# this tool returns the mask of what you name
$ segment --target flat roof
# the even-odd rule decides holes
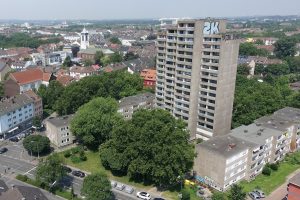
[[[51,117],[47,119],[47,122],[50,123],[56,127],[59,127],[69,125],[74,116],[74,114],[70,115],[68,115],[57,117]]]
[[[264,145],[266,140],[274,136],[277,137],[283,134],[281,133],[283,132],[273,129],[272,129],[265,127],[260,126],[254,123],[251,124],[247,126],[243,125],[232,130],[231,131],[230,135],[252,143],[260,145]]]
[[[197,146],[205,148],[210,151],[216,152],[217,154],[221,155],[226,158],[229,158],[235,155],[247,150],[249,146],[254,145],[250,143],[242,140],[238,138],[230,136],[231,135],[225,135],[223,136],[219,136],[212,138],[209,140],[199,144]]]
[[[275,114],[273,114],[269,116],[265,116],[255,120],[255,124],[260,125],[260,126],[269,128],[281,131],[286,131],[287,129],[288,128],[294,125],[294,122],[287,119],[283,118],[282,117]]]
[[[119,103],[119,107],[122,108],[128,106],[137,105],[143,102],[147,101],[151,100],[150,101],[155,99],[155,95],[151,93],[147,92],[148,93],[144,93],[133,96],[126,97],[121,99]]]

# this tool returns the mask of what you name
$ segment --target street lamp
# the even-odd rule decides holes
[[[181,200],[182,198],[182,177],[180,175],[176,178],[180,181],[181,191],[180,189],[180,193],[179,196]]]

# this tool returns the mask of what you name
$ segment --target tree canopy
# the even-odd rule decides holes
[[[40,162],[39,163],[36,170],[36,179],[41,182],[46,183],[44,184],[50,185],[57,181],[57,182],[61,180],[64,175],[65,177],[66,172],[63,167],[62,163],[62,159],[60,158],[58,154],[53,154],[49,156],[46,159]]]
[[[23,145],[26,150],[31,153],[31,152],[34,154],[39,154],[48,152],[50,149],[50,141],[48,137],[40,135],[31,135],[27,137],[23,140]]]
[[[100,174],[91,174],[93,175],[89,175],[84,179],[83,184],[81,191],[81,194],[88,200],[110,200],[114,199],[111,190],[111,185],[106,175]]]
[[[63,66],[66,67],[71,67],[73,64],[71,60],[70,56],[67,56],[63,63]]]
[[[284,37],[286,38],[279,39],[274,45],[275,49],[274,50],[275,55],[279,58],[283,58],[289,56],[294,56],[296,52],[296,41],[292,38]]]
[[[116,44],[122,44],[118,37],[111,37],[110,40],[111,43]]]
[[[240,45],[239,54],[243,56],[267,56],[269,54],[266,50],[262,49],[258,49],[253,43],[241,43]]]
[[[247,196],[245,191],[244,193],[242,186],[236,185],[238,184],[233,184],[230,189],[229,191],[228,198],[228,199],[233,200],[246,200]]]
[[[143,90],[143,82],[138,74],[131,74],[127,72],[123,71],[115,71],[117,72],[105,73],[99,76],[93,76],[84,78],[77,82],[72,83],[65,88],[61,95],[57,100],[54,107],[58,114],[62,115],[75,113],[79,107],[88,102],[95,97],[110,97],[114,98],[118,100],[124,97],[134,95]]]
[[[152,182],[158,185],[165,186],[169,186],[177,183],[177,177],[181,176],[191,169],[193,165],[194,153],[193,145],[189,143],[189,134],[186,129],[186,124],[180,120],[176,120],[169,112],[159,109],[154,110],[140,110],[135,112],[131,120],[124,122],[121,126],[116,126],[113,130],[112,138],[100,147],[100,157],[103,165],[113,171],[127,174],[130,178],[146,182]]]
[[[54,106],[57,99],[62,95],[64,91],[64,87],[57,81],[50,81],[50,82],[47,88],[45,85],[41,85],[38,90],[38,94],[42,99],[44,108],[50,108],[50,110]]]
[[[98,148],[98,146],[110,138],[113,127],[118,125],[123,120],[122,116],[117,113],[118,103],[114,99],[110,98],[104,99],[106,98],[96,98],[79,108],[75,116],[71,122],[71,130],[74,135],[78,138],[83,141],[86,146],[93,148]]]

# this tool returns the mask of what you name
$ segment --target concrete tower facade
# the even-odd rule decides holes
[[[157,67],[156,98],[156,106],[164,109],[172,113],[176,118],[180,118],[186,121],[191,134],[191,138],[202,138],[206,140],[214,136],[227,134],[231,128],[231,122],[238,57],[239,45],[239,40],[235,39],[233,35],[226,34],[226,20],[202,19],[179,19],[171,25],[164,26],[158,36],[157,43]]]

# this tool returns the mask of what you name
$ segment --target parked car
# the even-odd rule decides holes
[[[67,173],[71,173],[72,171],[72,169],[66,166],[63,166],[63,168]]]
[[[133,188],[129,186],[125,186],[124,191],[129,194],[132,194],[134,190]]]
[[[115,181],[111,181],[111,186],[112,188],[116,187],[117,183]]]
[[[125,187],[125,185],[120,183],[118,183],[115,188],[118,190],[122,191]]]
[[[151,199],[151,195],[149,193],[145,192],[137,192],[137,197],[144,200],[150,200]]]
[[[249,195],[250,198],[254,200],[260,199],[260,197],[258,196],[259,195],[254,192],[250,192]]]
[[[265,198],[265,195],[263,191],[259,190],[255,189],[257,190],[252,191],[255,193],[261,198]]]
[[[17,137],[13,137],[9,139],[9,141],[16,142],[20,141],[19,140]]]
[[[4,147],[0,149],[0,154],[2,154],[6,152],[7,152],[8,149],[5,147]]]
[[[152,199],[154,200],[166,200],[164,198],[158,197],[156,198]]]
[[[85,177],[85,173],[84,173],[80,171],[74,170],[76,171],[72,171],[72,175],[76,176],[77,177],[84,178]]]

